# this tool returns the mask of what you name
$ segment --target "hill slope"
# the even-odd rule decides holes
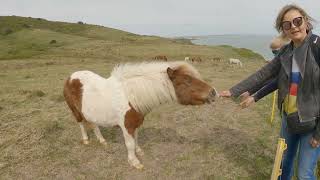
[[[164,54],[172,59],[182,59],[186,56],[200,56],[204,58],[216,57],[217,56],[225,58],[231,57],[261,59],[261,56],[249,50],[223,46],[219,47],[199,46],[194,45],[188,40],[162,38],[154,36],[145,36],[105,27],[80,23],[72,23],[48,21],[44,19],[38,18],[11,16],[0,16],[0,38],[3,39],[0,43],[0,59],[17,59],[48,56],[67,57],[84,57],[114,59],[149,59],[159,54]]]

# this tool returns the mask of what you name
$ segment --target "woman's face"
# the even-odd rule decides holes
[[[299,45],[305,38],[307,34],[307,23],[305,20],[305,19],[298,10],[289,10],[284,16],[282,23],[282,29],[286,36],[294,42],[294,44]]]

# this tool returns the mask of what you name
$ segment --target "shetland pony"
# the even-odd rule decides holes
[[[217,94],[216,90],[202,80],[196,69],[186,62],[153,62],[149,63],[129,64],[118,65],[113,70],[110,77],[106,79],[90,71],[78,71],[73,73],[66,81],[64,87],[64,95],[66,102],[74,115],[81,129],[83,144],[89,144],[88,137],[84,123],[88,123],[92,126],[97,137],[100,143],[107,144],[99,129],[99,126],[113,126],[118,125],[122,130],[128,153],[128,160],[129,164],[138,169],[144,168],[136,156],[136,154],[143,155],[143,151],[138,144],[138,138],[137,129],[142,123],[146,114],[159,105],[166,103],[177,102],[184,105],[199,105],[213,102]]]
[[[191,58],[191,62],[198,62],[198,63],[202,62],[202,59],[201,58],[197,56],[198,57],[193,57]]]
[[[229,64],[232,64],[230,65],[234,64],[241,67],[243,66],[241,61],[238,59],[230,58],[229,60]]]

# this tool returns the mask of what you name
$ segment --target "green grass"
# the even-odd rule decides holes
[[[47,54],[49,49],[54,49],[76,43],[82,43],[86,42],[89,38],[84,38],[82,37],[59,33],[52,31],[40,29],[23,29],[23,30],[4,36],[0,42],[0,59],[13,59],[28,58],[39,55]],[[50,43],[53,39],[57,42],[53,44]]]
[[[0,59],[19,59],[35,57],[76,57],[107,58],[120,60],[137,59],[152,59],[155,55],[164,54],[170,59],[184,59],[185,56],[199,56],[202,58],[209,59],[213,57],[230,58],[230,57],[250,59],[263,59],[261,56],[251,51],[252,50],[223,46],[212,47],[208,46],[196,46],[186,39],[171,39],[154,36],[144,36],[105,27],[93,25],[48,21],[44,19],[13,16],[0,16],[0,48]],[[9,34],[3,33],[8,29],[12,30]],[[54,39],[57,43],[51,44]]]

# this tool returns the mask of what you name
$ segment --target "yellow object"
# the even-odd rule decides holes
[[[271,177],[271,180],[277,180],[278,178],[282,173],[282,169],[280,169],[282,158],[284,150],[288,149],[287,148],[287,144],[285,143],[285,139],[281,138],[279,138],[278,141],[277,150],[274,164]]]
[[[272,126],[274,119],[275,109],[275,105],[277,93],[277,92],[276,90],[273,94],[273,101],[271,114],[270,123]]]

